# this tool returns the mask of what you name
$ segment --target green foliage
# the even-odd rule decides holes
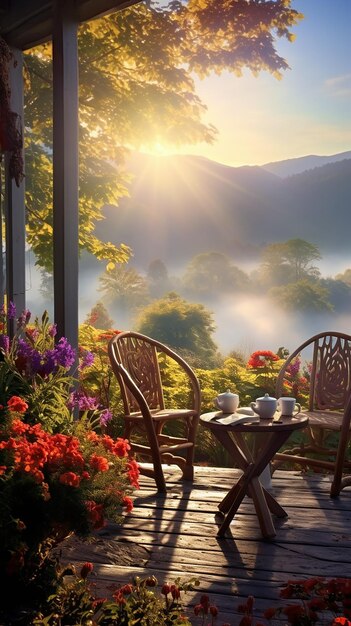
[[[119,386],[112,371],[109,360],[107,350],[108,341],[113,337],[116,331],[111,330],[107,331],[99,330],[88,324],[81,324],[79,330],[79,344],[81,350],[94,353],[94,361],[89,368],[80,371],[79,381],[81,390],[89,396],[96,398],[101,406],[110,410],[114,416],[112,420],[113,423],[109,424],[109,429],[113,428],[114,434],[120,436],[122,431],[123,423],[122,419],[123,409],[120,393]]]
[[[80,203],[79,246],[90,253],[113,264],[125,262],[130,256],[130,248],[122,243],[117,247],[109,242],[102,242],[95,233],[96,223],[102,219],[102,207],[106,204],[118,205],[121,198],[127,195],[130,179],[124,166],[127,148],[140,149],[162,143],[173,147],[184,143],[213,142],[216,136],[215,127],[202,121],[207,108],[196,94],[194,73],[201,77],[213,72],[231,71],[239,76],[245,66],[255,74],[262,70],[268,71],[279,78],[289,65],[277,52],[274,44],[277,37],[294,38],[290,30],[303,16],[291,7],[290,0],[279,0],[269,4],[243,3],[237,11],[225,0],[217,0],[214,12],[212,0],[201,2],[191,0],[187,3],[171,2],[162,8],[155,2],[140,3],[128,8],[82,24],[79,29],[79,77]],[[36,256],[39,266],[51,271],[53,266],[52,253],[52,77],[51,44],[45,44],[25,54],[26,86],[25,101],[26,137],[26,183],[27,239]]]
[[[281,308],[288,310],[320,312],[334,310],[328,299],[329,294],[328,290],[320,284],[306,279],[305,279],[283,286],[270,288],[269,295]]]
[[[284,242],[270,244],[263,249],[262,256],[261,274],[267,284],[274,285],[284,285],[287,283],[292,283],[311,278],[317,278],[320,274],[318,268],[311,263],[322,258],[318,247],[302,239],[292,239]]]
[[[351,268],[348,268],[342,273],[336,275],[335,278],[336,280],[341,281],[342,281],[351,287]]]
[[[17,329],[13,338],[10,342],[6,334],[0,335],[1,342],[0,381],[0,403],[5,407],[9,398],[14,395],[25,398],[28,405],[28,420],[32,423],[45,423],[47,430],[69,429],[72,422],[72,416],[68,406],[68,401],[73,385],[73,377],[68,373],[75,360],[75,353],[63,338],[55,347],[56,326],[50,323],[46,310],[41,318],[36,317],[32,326],[28,325],[30,313],[25,312],[17,319]],[[6,315],[3,311],[2,316],[4,326],[6,323]]]
[[[133,584],[127,584],[117,589],[113,595],[113,600],[98,600],[94,597],[87,579],[87,575],[93,568],[92,563],[85,563],[79,574],[72,565],[57,571],[57,589],[42,606],[40,611],[30,620],[30,626],[64,626],[75,625],[89,626],[93,623],[97,626],[140,626],[144,625],[155,626],[191,626],[191,622],[186,616],[182,607],[182,595],[200,584],[196,577],[184,582],[179,577],[171,584],[164,584],[161,589],[157,588],[158,583],[154,575],[144,578],[136,577]]]
[[[144,308],[137,321],[137,328],[139,332],[152,337],[169,346],[183,355],[183,350],[200,358],[206,366],[211,367],[215,364],[218,358],[216,346],[211,336],[214,331],[212,315],[203,305],[190,303],[183,299],[174,292],[161,299],[156,301]]]
[[[121,313],[133,311],[138,307],[143,306],[149,301],[148,285],[146,279],[132,267],[125,267],[121,264],[110,265],[105,271],[99,279],[100,284],[99,291],[103,293],[105,301],[120,308]]]
[[[105,306],[102,302],[97,302],[93,307],[90,312],[87,316],[85,321],[86,325],[90,325],[97,329],[102,329],[106,330],[112,328],[114,323],[112,319],[109,315],[107,310]]]
[[[207,296],[211,298],[229,294],[247,289],[249,283],[248,276],[241,270],[232,264],[226,255],[216,252],[208,252],[193,257],[186,269],[182,283],[186,292],[196,297]]]

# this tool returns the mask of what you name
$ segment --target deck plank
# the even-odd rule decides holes
[[[255,614],[258,620],[266,607],[282,605],[279,595],[281,587],[290,579],[313,576],[338,577],[351,577],[351,489],[345,489],[339,498],[331,499],[329,495],[331,477],[276,470],[271,484],[275,496],[288,514],[288,519],[273,519],[278,534],[272,541],[262,540],[253,504],[249,497],[245,498],[225,537],[220,539],[216,537],[218,525],[217,506],[232,484],[237,471],[226,468],[196,467],[194,483],[182,481],[178,470],[166,467],[165,472],[168,492],[162,495],[158,494],[151,479],[142,476],[140,488],[135,495],[133,512],[126,517],[123,526],[109,525],[97,534],[95,543],[91,544],[74,540],[66,543],[62,554],[64,560],[79,563],[89,560],[94,563],[96,590],[107,597],[121,584],[132,581],[135,576],[155,575],[159,583],[171,582],[179,576],[184,580],[194,577],[199,578],[200,586],[194,591],[188,592],[183,599],[190,615],[201,594],[208,593],[211,601],[219,607],[219,623],[227,622],[234,626],[240,622],[238,607],[250,595],[255,596]],[[120,550],[134,547],[134,553],[128,562],[123,563]]]

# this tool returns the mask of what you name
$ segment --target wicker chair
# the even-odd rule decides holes
[[[307,361],[311,361],[308,406],[302,409],[309,418],[309,425],[307,430],[308,440],[302,443],[275,455],[272,465],[273,469],[282,464],[287,462],[302,466],[329,470],[334,474],[331,490],[331,496],[337,496],[344,487],[351,484],[351,476],[342,476],[345,470],[351,474],[351,462],[347,457],[347,450],[350,438],[351,408],[351,336],[340,332],[325,332],[314,336],[303,343],[288,357],[281,369],[276,383],[276,397],[293,394],[289,390],[291,383],[291,366],[297,357],[309,356]],[[331,437],[334,441],[330,442]]]
[[[124,417],[125,423],[124,434],[140,461],[152,460],[153,469],[141,466],[141,472],[154,478],[159,492],[166,492],[166,485],[162,467],[162,463],[178,465],[182,471],[184,480],[193,480],[194,471],[193,467],[196,432],[199,420],[201,396],[199,383],[193,371],[181,357],[162,343],[136,332],[126,331],[117,335],[110,340],[108,350],[111,366],[120,386],[124,409]],[[181,367],[190,383],[191,399],[187,408],[167,409],[165,405],[159,359],[160,353],[169,357]],[[180,436],[172,436],[164,431],[164,426],[176,421],[183,430]]]

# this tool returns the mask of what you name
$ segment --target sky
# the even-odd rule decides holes
[[[351,0],[292,0],[292,7],[306,16],[293,28],[296,38],[293,44],[284,39],[277,39],[277,52],[286,59],[291,69],[285,71],[282,80],[278,80],[266,72],[254,78],[248,70],[241,79],[229,73],[201,80],[196,79],[197,92],[208,108],[205,120],[215,125],[219,132],[216,142],[212,145],[183,146],[178,152],[185,154],[196,154],[235,167],[243,165],[260,165],[270,162],[310,155],[330,155],[351,150]]]

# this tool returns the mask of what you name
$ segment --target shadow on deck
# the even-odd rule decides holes
[[[272,479],[274,495],[288,513],[288,518],[273,520],[278,534],[273,540],[263,541],[252,501],[246,497],[224,538],[216,538],[218,526],[217,505],[233,483],[237,470],[220,468],[196,467],[194,483],[181,481],[179,469],[167,466],[165,473],[168,491],[165,495],[157,494],[154,481],[141,476],[141,486],[135,497],[133,512],[127,516],[122,527],[108,526],[98,533],[96,542],[92,544],[74,542],[66,547],[63,557],[72,562],[93,561],[98,595],[109,596],[119,585],[132,581],[134,576],[155,575],[159,583],[172,582],[179,576],[183,581],[195,576],[200,579],[200,586],[183,597],[183,604],[189,607],[189,617],[193,614],[192,608],[199,600],[201,593],[208,593],[212,602],[219,608],[218,625],[227,622],[234,626],[241,620],[236,608],[252,594],[255,598],[255,614],[259,620],[265,607],[282,605],[279,595],[280,589],[288,580],[315,576],[336,577],[351,577],[351,491],[346,488],[336,500],[329,497],[330,477],[315,475],[302,475],[298,472],[276,471]]]

